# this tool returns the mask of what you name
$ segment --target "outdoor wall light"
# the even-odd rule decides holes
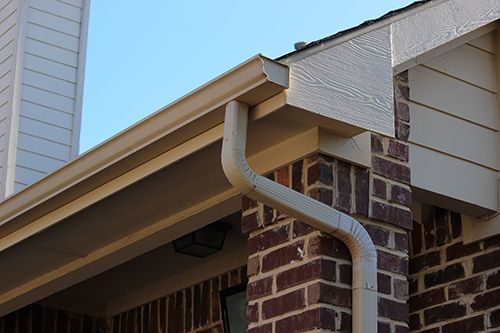
[[[203,258],[222,250],[225,238],[227,233],[233,226],[229,223],[218,221],[190,233],[173,241],[175,252],[183,254]]]

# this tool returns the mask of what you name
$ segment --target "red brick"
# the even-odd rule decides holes
[[[242,199],[242,211],[245,211],[254,208],[256,208],[258,205],[257,201],[254,200],[246,196],[243,196]]]
[[[394,297],[397,299],[406,301],[408,299],[409,289],[409,285],[407,280],[395,279],[393,284],[394,286]]]
[[[320,187],[320,188],[317,187],[310,189],[308,195],[312,198],[321,202],[329,206],[333,206],[333,192],[331,189],[327,188]]]
[[[477,311],[483,310],[486,309],[497,306],[500,304],[500,289],[496,289],[496,290],[491,291],[475,297],[471,305],[472,310]]]
[[[500,235],[498,235],[484,240],[484,250],[492,248],[500,247]]]
[[[468,256],[477,252],[480,251],[479,243],[473,243],[465,245],[461,242],[449,246],[446,250],[447,260],[448,261],[450,261],[459,258],[463,257]]]
[[[292,164],[292,189],[299,192],[304,193],[304,188],[302,179],[303,161],[299,161]]]
[[[411,233],[412,254],[415,255],[419,254],[422,250],[423,246],[423,240],[422,238],[423,234],[422,230],[423,226],[419,223],[415,221],[413,221],[413,229]],[[410,265],[411,267],[411,263],[410,261]]]
[[[271,294],[272,290],[272,285],[273,281],[272,277],[267,277],[255,281],[249,282],[247,288],[247,295],[249,300],[254,300],[261,297],[266,296]]]
[[[337,163],[337,178],[336,176],[337,184],[337,199],[334,207],[341,211],[348,213],[351,211],[352,203],[352,199],[351,195],[352,191],[351,170],[351,165],[345,162],[338,160]]]
[[[449,223],[449,211],[435,206],[434,212],[435,211],[434,219],[435,225],[435,229],[436,243],[438,246],[442,246],[451,240],[451,233],[448,228]]]
[[[261,226],[259,222],[258,214],[259,213],[255,212],[253,213],[242,217],[241,227],[241,231],[242,233],[246,234],[259,229]]]
[[[476,276],[471,278],[451,284],[448,288],[449,299],[455,299],[463,296],[469,294],[477,293],[482,291],[482,276]]]
[[[378,333],[391,333],[391,329],[390,324],[385,322],[381,322],[379,321],[377,325],[378,327]]]
[[[396,81],[396,84],[394,85],[395,97],[396,99],[401,100],[408,101],[409,99],[409,87],[406,85],[401,84],[401,83]]]
[[[409,301],[410,309],[411,312],[414,312],[446,301],[444,288],[440,288],[436,289],[433,289],[417,295],[411,297]]]
[[[307,224],[303,222],[298,220],[294,220],[293,225],[293,238],[295,238],[303,236],[308,234],[316,230]]]
[[[323,255],[346,260],[351,260],[351,256],[349,251],[347,247],[344,243],[337,239],[332,237],[319,236],[315,236],[310,239],[308,249],[308,257],[314,257]]]
[[[500,309],[498,309],[496,310],[491,312],[490,319],[491,328],[492,327],[499,327],[500,325]]]
[[[262,303],[262,315],[263,319],[267,319],[281,315],[290,312],[301,309],[305,307],[305,289],[300,289],[295,291],[267,300]]]
[[[441,261],[441,259],[439,251],[434,251],[436,252],[431,252],[420,256],[411,258],[410,261],[410,274],[412,274],[420,272],[432,267],[439,265]]]
[[[451,320],[465,316],[466,312],[466,307],[464,304],[456,303],[451,303],[449,304],[442,305],[435,307],[431,308],[424,311],[424,319],[426,325],[431,325],[438,322]]]
[[[408,274],[408,258],[399,256],[386,252],[385,252],[379,250],[377,251],[378,257],[377,265],[379,269],[380,269],[396,273],[404,274]]]
[[[304,256],[304,241],[300,240],[292,244],[282,247],[267,254],[262,258],[262,272],[267,272],[276,268],[298,261],[302,260]]]
[[[373,200],[372,204],[372,208],[371,217],[406,229],[411,230],[412,226],[412,215],[411,211],[379,202]]]
[[[328,329],[335,330],[335,313],[333,310],[324,308],[318,308],[312,310],[306,311],[280,320],[276,322],[275,331],[277,333],[293,333],[302,332],[315,329]]]
[[[352,284],[352,266],[347,264],[341,264],[343,265],[339,265],[339,282],[346,284]]]
[[[284,186],[289,187],[290,183],[290,173],[289,169],[291,169],[287,166],[288,167],[284,167],[277,170],[276,174],[276,178],[277,182]]]
[[[389,140],[387,155],[396,159],[406,162],[408,162],[409,152],[409,150],[408,145],[394,140]]]
[[[369,206],[369,170],[363,168],[355,167],[354,166],[355,189],[355,206],[354,213],[365,216],[368,216]]]
[[[312,185],[318,182],[327,185],[331,185],[333,181],[333,170],[331,165],[325,164],[320,158],[317,163],[309,167],[307,171],[307,184]]]
[[[272,324],[267,324],[260,326],[251,328],[246,331],[248,333],[272,333]]]
[[[259,322],[259,317],[258,304],[249,304],[247,307],[247,324]]]
[[[318,282],[308,287],[308,303],[309,305],[321,303],[325,303],[331,305],[349,308],[351,307],[352,299],[352,293],[351,289],[343,288]]]
[[[412,196],[411,191],[407,188],[397,185],[391,185],[391,188],[390,201],[398,203],[407,207],[411,207],[412,203]]]
[[[424,281],[425,287],[428,288],[441,284],[450,282],[465,277],[465,272],[463,266],[460,264],[455,264],[447,267],[443,269],[426,274],[425,273]]]
[[[341,321],[339,333],[351,333],[352,331],[352,317],[350,314],[346,313],[342,313],[340,317],[341,317]]]
[[[379,273],[377,275],[378,292],[391,295],[392,290],[392,281],[391,276],[385,274]]]
[[[462,232],[462,228],[461,227],[462,225],[461,220],[461,216],[459,213],[451,212],[450,214],[450,218],[451,230],[452,238],[455,239],[461,236]]]
[[[378,305],[378,312],[379,316],[391,319],[393,320],[407,322],[409,319],[409,315],[408,306],[406,303],[402,303],[396,302],[392,300],[380,297],[379,296]]]
[[[413,294],[417,293],[419,291],[418,284],[418,280],[415,278],[411,278],[413,279],[409,279],[409,291],[410,295]]]
[[[397,118],[395,120],[395,135],[397,139],[407,142],[409,137],[410,131],[410,126],[409,124],[404,122]]]
[[[400,251],[407,252],[408,250],[408,235],[405,233],[395,233],[394,236],[394,247],[395,249]]]
[[[277,290],[280,291],[293,286],[316,279],[323,279],[331,281],[335,281],[335,262],[333,261],[322,259],[318,259],[277,274],[276,279]]]
[[[263,225],[267,227],[275,223],[276,221],[274,215],[275,210],[272,208],[266,205],[263,205],[263,210],[262,208],[263,216]]]
[[[409,332],[409,328],[404,326],[400,326],[396,325],[395,328],[395,333],[407,333]]]
[[[442,329],[442,333],[451,333],[464,332],[471,333],[483,331],[485,328],[483,315],[478,316],[454,322],[443,326]]]
[[[409,327],[413,330],[418,330],[422,328],[422,326],[420,320],[420,315],[418,314],[411,314],[409,320]]]
[[[375,134],[371,134],[371,148],[372,152],[383,154],[383,144],[382,140],[383,140],[381,136]]]
[[[387,229],[371,224],[363,224],[364,227],[372,239],[375,245],[388,246],[390,233]]]
[[[372,190],[374,195],[382,199],[386,199],[387,193],[387,186],[386,182],[378,178],[374,178],[373,181],[373,186]]]
[[[248,239],[248,247],[250,254],[265,250],[272,247],[276,246],[288,241],[290,232],[290,224],[285,224],[263,232],[252,237]]]
[[[500,262],[500,250],[486,254],[473,258],[473,273],[476,273],[488,270],[494,268],[498,267]]]
[[[492,273],[487,276],[486,281],[486,288],[488,289],[492,289],[496,287],[500,286],[500,270],[497,271]],[[500,262],[499,265],[500,267]]]
[[[395,111],[396,117],[405,122],[410,122],[410,117],[409,106],[408,104],[397,101],[393,104],[395,104]]]

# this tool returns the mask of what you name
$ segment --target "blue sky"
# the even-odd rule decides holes
[[[379,16],[393,9],[402,7],[412,2],[407,0],[266,0],[243,1],[239,0],[149,0],[145,1],[93,0],[91,5],[80,151],[84,152],[225,71],[258,53],[274,58],[293,50],[294,43],[300,41],[313,41]]]

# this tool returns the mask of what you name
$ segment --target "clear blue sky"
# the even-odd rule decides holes
[[[274,58],[293,50],[294,43],[298,41],[313,41],[354,26],[368,19],[375,18],[393,9],[402,7],[412,2],[407,0],[250,0],[158,0],[136,1],[110,0],[92,0],[91,6],[80,151],[84,152],[216,76],[258,53]]]

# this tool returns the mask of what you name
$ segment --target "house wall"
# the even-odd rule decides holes
[[[188,332],[223,333],[222,317],[219,296],[220,291],[247,281],[246,267],[244,267],[223,274],[167,296],[159,298],[153,301],[115,316],[109,322],[108,331],[115,333],[151,332],[176,333]]]
[[[106,331],[106,320],[69,312],[41,306],[36,304],[25,307],[4,317],[0,317],[0,333],[40,333],[44,332],[59,333],[102,333]]]
[[[460,214],[442,208],[424,205],[421,212],[415,213],[416,218],[411,236],[410,267],[410,326],[412,332],[440,333],[465,332],[497,332],[500,326],[500,236],[464,245]]]
[[[249,302],[248,311],[249,333],[274,332],[298,332],[327,330],[337,332],[351,332],[352,322],[352,275],[351,256],[346,246],[338,240],[310,227],[306,224],[255,201],[245,198],[243,202],[242,231],[248,235],[248,296]],[[314,155],[281,168],[269,176],[281,184],[301,192],[337,209],[352,215],[364,225],[375,243],[378,254],[378,315],[378,332],[408,332],[407,280],[408,268],[407,243],[407,231],[411,226],[412,215],[408,207],[411,203],[411,192],[409,187],[408,148],[405,143],[409,133],[407,94],[407,77],[405,72],[396,79],[396,139],[385,138],[378,135],[372,135],[372,168],[368,170],[325,155]]]
[[[462,45],[409,70],[410,106],[412,129],[410,136],[410,163],[412,171],[412,184],[415,188],[435,193],[456,200],[452,205],[447,203],[447,207],[476,216],[498,209],[498,197],[497,174],[499,169],[498,148],[499,112],[497,106],[497,99],[495,30],[479,38]]]
[[[9,59],[4,63],[0,60],[0,72],[10,73],[0,80],[0,90],[8,97],[0,108],[0,139],[0,153],[0,167],[1,197],[11,194],[34,182],[63,165],[77,154],[80,127],[85,51],[89,0],[31,0],[25,1],[11,0],[3,2],[0,11],[0,58]],[[2,18],[10,12],[14,13],[2,22]],[[3,43],[7,46],[2,50]]]

